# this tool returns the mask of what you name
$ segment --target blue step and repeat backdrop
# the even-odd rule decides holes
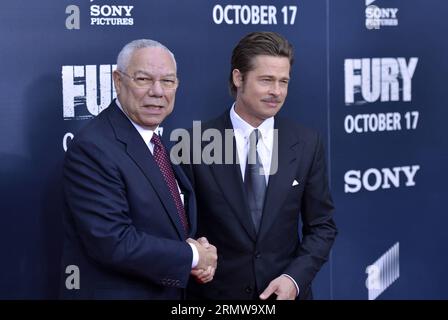
[[[174,114],[163,124],[165,134],[178,127],[192,127],[192,120],[204,120],[219,114],[232,103],[227,87],[231,49],[244,34],[258,30],[271,30],[284,34],[296,47],[296,62],[293,67],[289,95],[280,114],[321,132],[325,138],[332,191],[336,207],[335,219],[340,231],[329,261],[320,272],[314,284],[315,298],[320,299],[448,299],[448,235],[448,213],[443,201],[448,197],[447,181],[448,141],[446,130],[448,77],[447,2],[442,0],[232,0],[166,0],[108,1],[104,0],[38,1],[15,0],[3,3],[0,13],[1,62],[0,179],[0,299],[57,299],[60,272],[61,238],[61,207],[60,169],[66,148],[77,131],[106,107],[115,96],[111,76],[118,52],[125,43],[137,38],[150,38],[160,41],[173,50],[178,61],[180,82]]]

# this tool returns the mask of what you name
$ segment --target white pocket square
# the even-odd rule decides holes
[[[297,180],[294,180],[292,184],[292,186],[296,186],[300,184],[299,183]]]

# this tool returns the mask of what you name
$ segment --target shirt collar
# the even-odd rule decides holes
[[[236,113],[235,108],[235,102],[230,111],[230,116],[231,120],[235,133],[235,135],[239,135],[246,139],[248,138],[251,132],[255,129],[257,129],[260,131],[262,140],[265,146],[271,151],[272,147],[274,128],[274,117],[270,117],[265,120],[256,128],[252,126],[244,120]]]

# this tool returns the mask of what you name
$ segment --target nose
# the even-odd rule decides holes
[[[278,81],[274,81],[270,87],[269,91],[269,95],[270,94],[274,96],[279,96],[281,94],[281,90],[282,90],[280,85]]]
[[[153,85],[152,85],[148,91],[148,94],[153,97],[163,97],[164,93],[164,91],[160,83],[160,81],[154,81]]]

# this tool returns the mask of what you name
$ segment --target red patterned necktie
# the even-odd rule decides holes
[[[154,148],[153,155],[154,159],[158,165],[160,170],[169,189],[175,203],[178,213],[179,217],[184,228],[186,234],[188,234],[188,223],[184,207],[182,203],[172,167],[167,153],[158,135],[154,133],[150,141],[154,144]]]

